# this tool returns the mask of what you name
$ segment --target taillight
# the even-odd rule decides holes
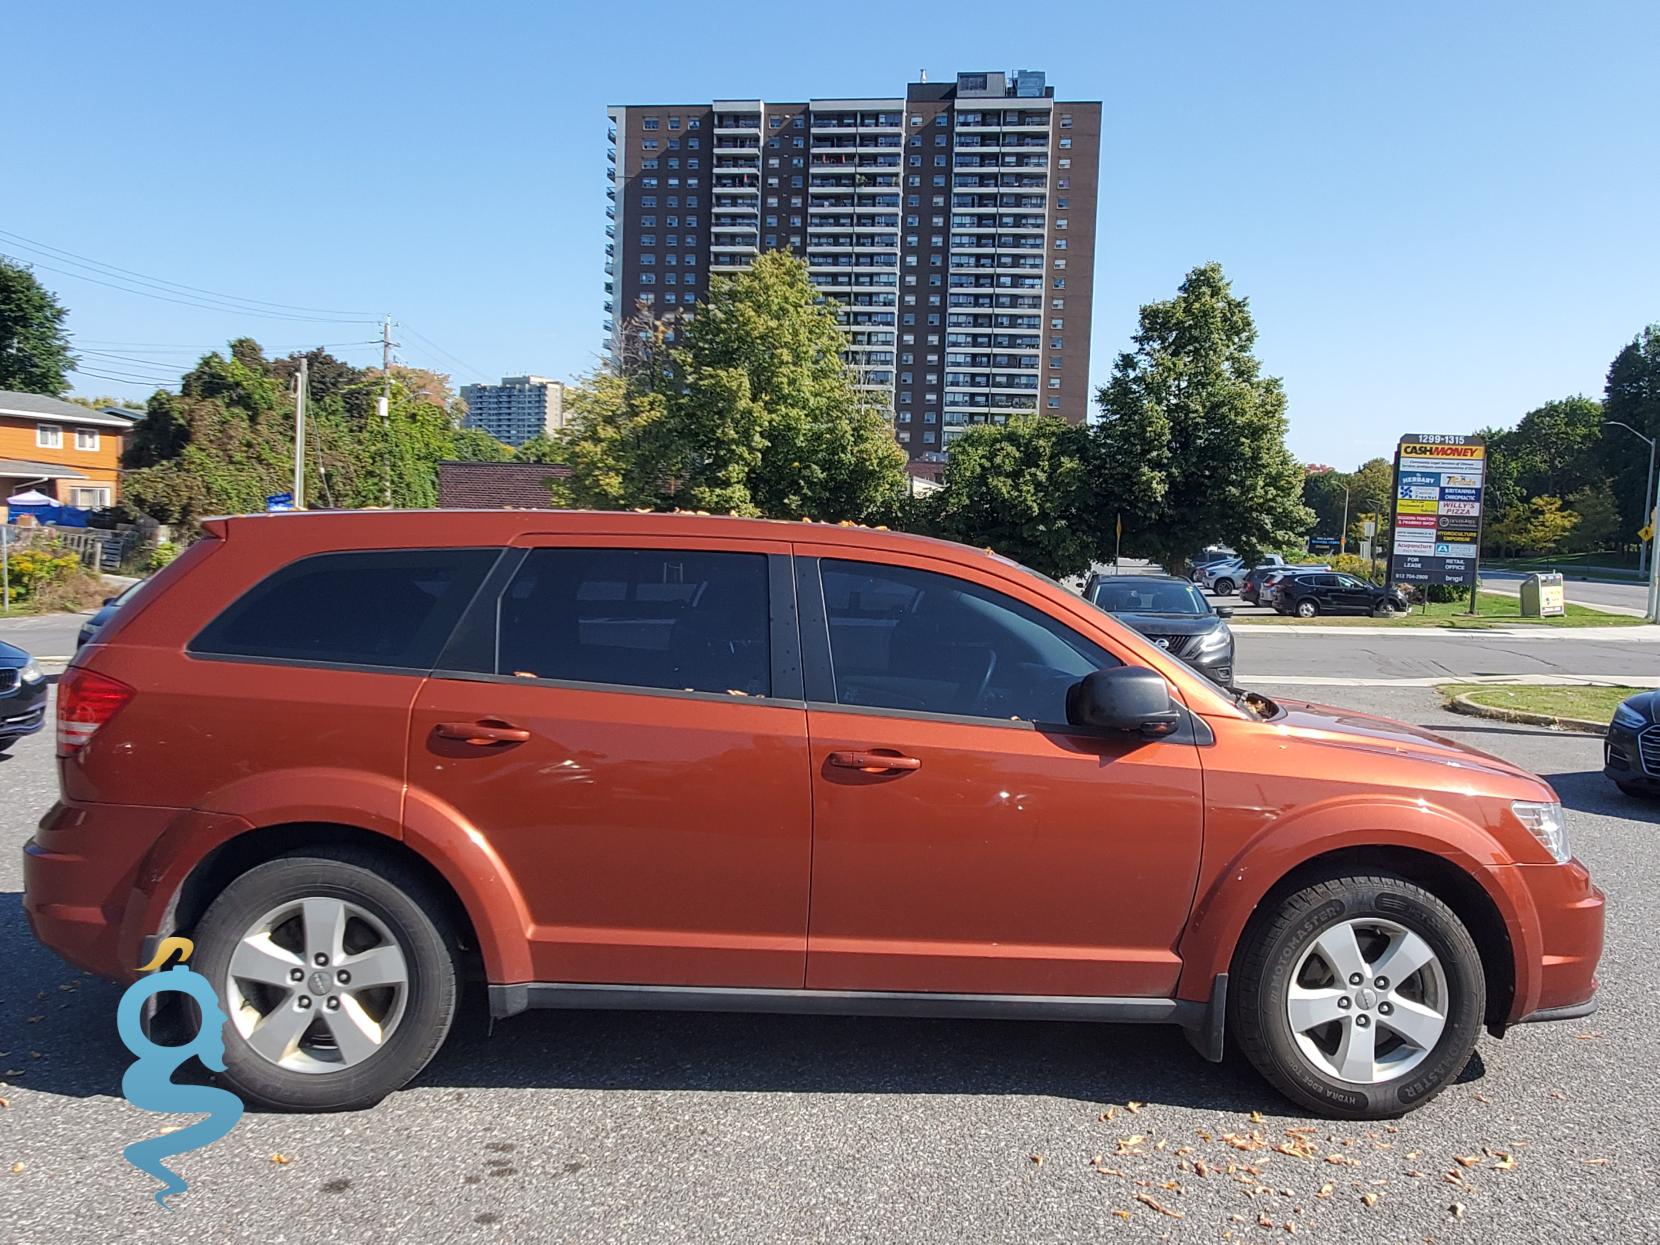
[[[70,668],[60,680],[57,691],[57,757],[71,757],[91,739],[95,732],[134,696],[134,689],[115,679],[86,669]]]

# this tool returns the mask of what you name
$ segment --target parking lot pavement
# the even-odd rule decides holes
[[[1002,1241],[1279,1239],[1290,1223],[1304,1239],[1423,1242],[1660,1241],[1660,1204],[1651,1193],[1652,1139],[1660,1125],[1660,1067],[1653,1058],[1660,1011],[1650,972],[1660,957],[1660,808],[1630,802],[1600,778],[1598,740],[1446,715],[1423,688],[1322,688],[1327,700],[1414,720],[1546,774],[1568,804],[1576,847],[1611,896],[1602,1010],[1591,1018],[1484,1038],[1463,1080],[1421,1111],[1391,1125],[1334,1124],[1302,1117],[1238,1062],[1208,1066],[1172,1030],[1058,1024],[541,1012],[503,1023],[487,1041],[476,1024],[450,1044],[415,1086],[362,1113],[304,1117],[251,1112],[226,1139],[175,1160],[191,1187],[171,1214],[149,1200],[154,1183],[122,1162],[120,1148],[168,1122],[122,1103],[117,1088],[128,1058],[114,1035],[115,989],[71,971],[31,941],[20,913],[18,849],[53,792],[47,740],[26,740],[0,767],[0,1073],[0,1237],[28,1243],[224,1241]],[[1057,878],[1058,902],[1115,903],[1115,881]]]

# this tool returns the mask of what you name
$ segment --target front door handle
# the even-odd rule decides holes
[[[920,768],[921,760],[915,757],[862,751],[834,751],[829,754],[829,763],[834,766],[861,770],[865,772],[876,773],[890,771],[914,771]]]
[[[471,745],[482,747],[500,744],[528,742],[531,737],[529,730],[495,722],[439,722],[434,727],[435,734],[441,738],[463,741]]]

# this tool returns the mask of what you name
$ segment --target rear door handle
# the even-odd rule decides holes
[[[472,745],[481,747],[499,744],[528,742],[531,736],[528,730],[500,723],[472,722],[439,722],[434,727],[435,734],[442,738],[462,741]]]
[[[834,751],[829,754],[829,763],[834,766],[862,770],[866,772],[913,771],[920,769],[921,760],[914,757],[859,751]]]

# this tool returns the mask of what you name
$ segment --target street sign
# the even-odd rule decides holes
[[[294,498],[292,492],[285,492],[266,497],[266,511],[271,512],[294,511]]]
[[[1402,583],[1474,585],[1478,565],[1485,466],[1485,445],[1482,437],[1415,433],[1400,439],[1396,457],[1391,580]]]

